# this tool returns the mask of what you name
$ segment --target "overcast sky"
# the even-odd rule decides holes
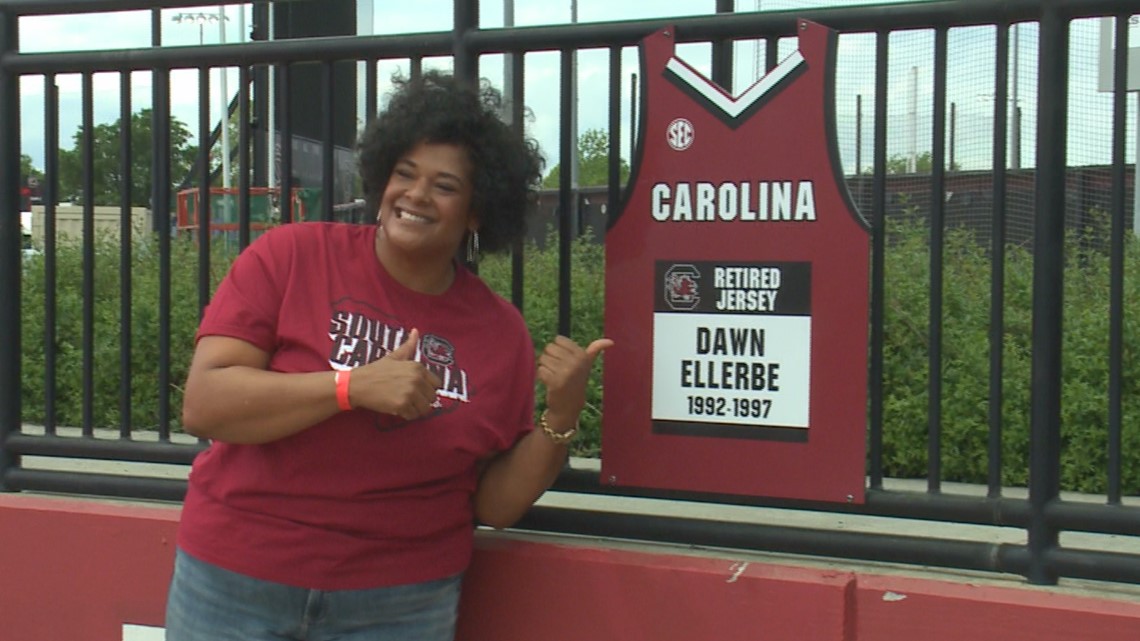
[[[948,100],[955,105],[955,161],[965,169],[987,169],[991,153],[994,28],[979,27],[952,29],[949,40]],[[888,152],[892,154],[923,153],[931,148],[933,33],[929,31],[898,32],[891,36]],[[1100,164],[1110,160],[1111,96],[1095,89],[1099,22],[1085,19],[1073,24],[1071,44],[1070,129],[1069,164]],[[150,43],[150,11],[22,18],[20,27],[23,52],[149,47]],[[862,96],[862,167],[870,163],[873,124],[874,38],[863,33],[841,36],[837,78],[837,128],[845,170],[855,170],[856,96]],[[527,132],[538,140],[552,167],[558,159],[558,54],[534,53],[526,57],[527,105],[533,115]],[[415,3],[374,0],[370,24],[361,25],[361,30],[379,34],[441,31],[451,29],[452,0],[419,0]],[[715,0],[577,0],[579,22],[715,14]],[[584,52],[579,55],[579,131],[607,126],[608,52]],[[1023,166],[1032,166],[1036,92],[1037,26],[1027,23],[1016,34],[1020,50],[1017,99],[1024,113],[1022,135]],[[22,85],[22,148],[39,168],[43,166],[43,78],[26,76]],[[219,12],[217,5],[163,11],[163,42],[170,45],[216,44],[224,37],[217,22],[200,28],[173,20],[178,13]],[[514,0],[514,23],[519,26],[568,23],[571,19],[571,0]],[[59,75],[61,147],[70,148],[81,118],[79,76]],[[172,112],[194,130],[198,120],[197,71],[179,70],[172,74]],[[752,42],[736,43],[733,92],[739,93],[763,74],[764,60]],[[114,122],[118,117],[118,73],[96,76],[95,122]],[[860,0],[736,0],[737,11],[800,9],[809,7],[870,4]],[[226,6],[225,41],[238,42],[250,25],[248,6]],[[710,46],[685,44],[677,53],[704,73],[709,74]],[[623,128],[629,121],[629,76],[637,71],[636,51],[631,47],[623,57]],[[134,110],[150,107],[150,73],[132,73]],[[504,3],[484,0],[480,4],[480,24],[485,27],[504,26]],[[479,74],[500,84],[502,76],[502,56],[484,56]],[[1136,99],[1129,100],[1129,159],[1134,158],[1136,139]],[[379,64],[381,81],[408,64],[404,61]],[[780,58],[794,50],[794,39],[781,42]],[[227,89],[236,93],[236,70],[230,69]],[[219,96],[219,72],[212,73],[212,95]],[[216,122],[222,110],[215,99],[210,118]],[[627,131],[623,135],[622,156],[629,158]],[[449,60],[427,61],[428,66],[450,66]],[[1133,45],[1140,41],[1140,29],[1131,29]]]

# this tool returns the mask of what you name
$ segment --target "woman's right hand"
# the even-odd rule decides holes
[[[421,363],[414,360],[419,340],[419,331],[413,328],[403,344],[380,359],[352,370],[349,385],[349,399],[352,406],[382,413],[396,415],[408,421],[430,413],[436,401],[436,390],[442,386],[442,381]]]

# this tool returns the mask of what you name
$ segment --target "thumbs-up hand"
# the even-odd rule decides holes
[[[407,420],[411,420],[429,413],[436,400],[436,391],[442,384],[439,378],[414,359],[419,339],[418,329],[413,329],[402,344],[380,359],[354,370],[350,383],[349,393],[353,406],[368,409],[382,413],[397,415]]]
[[[600,353],[613,345],[613,341],[605,338],[594,340],[584,349],[571,339],[564,336],[558,336],[547,345],[538,360],[537,376],[547,389],[546,402],[548,415],[551,422],[563,425],[574,425],[585,404],[587,383],[592,366]]]

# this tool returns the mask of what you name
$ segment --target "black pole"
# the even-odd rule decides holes
[[[574,104],[573,85],[570,78],[575,71],[573,63],[573,50],[565,49],[561,51],[560,96],[560,143],[558,215],[559,259],[558,330],[561,335],[570,336],[571,276],[571,247],[573,236],[573,216],[576,209],[573,204],[573,196],[570,171],[573,154],[577,153],[576,144],[571,135]]]
[[[335,196],[334,167],[335,156],[334,152],[335,100],[335,84],[333,68],[333,63],[324,61],[321,65],[320,81],[322,100],[322,114],[321,177],[321,206],[320,219],[327,222],[333,221],[333,208]]]
[[[211,243],[213,236],[213,213],[212,208],[210,154],[213,144],[210,114],[210,68],[200,67],[198,71],[199,85],[198,93],[199,105],[197,178],[198,182],[196,187],[197,199],[196,211],[197,217],[198,258],[197,281],[199,310],[198,319],[203,316],[210,297],[211,289]]]
[[[510,112],[510,123],[519,137],[525,137],[525,56],[520,53],[511,54],[513,61],[513,72],[510,77],[512,102],[508,105]],[[520,237],[516,240],[511,253],[511,301],[521,311],[524,305],[524,282],[525,252],[524,239]],[[537,207],[537,201],[532,206]]]
[[[996,41],[995,91],[992,158],[993,184],[992,190],[991,249],[990,327],[988,335],[990,354],[988,413],[988,498],[999,498],[1002,492],[1002,426],[1004,323],[1005,241],[1007,201],[1007,143],[1009,135],[1008,114],[1009,23],[998,26]]]
[[[457,77],[472,81],[477,80],[477,60],[467,45],[467,34],[478,28],[478,21],[479,13],[478,0],[454,0],[453,7],[454,20],[453,25],[453,42],[454,72]]]
[[[621,130],[621,47],[612,47],[609,53],[609,94],[608,98],[609,110],[609,136],[608,140],[609,148],[606,211],[606,228],[608,228],[611,217],[616,215],[619,205],[621,190],[621,179],[620,170],[621,152],[620,148]]]
[[[45,173],[43,199],[44,213],[43,236],[44,268],[43,334],[44,374],[43,383],[45,392],[44,407],[44,434],[55,435],[57,424],[56,393],[57,387],[57,261],[56,238],[56,206],[59,190],[59,100],[55,74],[46,74],[45,79],[44,123],[45,153]]]
[[[712,42],[712,80],[721,87],[731,92],[733,80],[733,41],[728,39],[718,39]],[[716,0],[716,14],[734,13],[734,0]]]
[[[1123,344],[1125,245],[1125,160],[1127,123],[1127,88],[1129,40],[1129,15],[1115,16],[1115,37],[1113,93],[1113,125],[1111,210],[1109,336],[1109,351],[1107,477],[1107,498],[1109,504],[1120,505],[1122,498],[1121,458],[1123,410]]]
[[[933,123],[932,128],[930,228],[930,295],[928,341],[929,345],[928,362],[928,492],[941,492],[942,458],[941,444],[942,436],[942,372],[944,255],[944,189],[946,106],[945,102],[946,88],[948,34],[946,28],[939,28],[935,35],[934,88]]]
[[[83,436],[88,437],[93,436],[95,394],[94,385],[95,363],[94,359],[95,341],[94,329],[95,323],[95,278],[96,260],[94,227],[95,221],[94,209],[95,193],[94,158],[94,119],[93,74],[85,72],[82,76],[82,99],[81,176],[84,197],[82,209],[83,222],[81,236],[82,260],[81,289],[82,293],[81,322],[81,387],[82,391],[81,424]]]
[[[168,98],[160,103],[160,92],[166,91],[168,97],[168,87],[164,90],[160,79],[156,79],[152,87],[152,158],[154,162],[152,169],[151,194],[151,218],[152,230],[157,232],[164,228],[169,228],[170,224],[169,219],[160,219],[158,180],[164,177],[160,174],[164,167],[168,169],[168,163],[160,163],[160,153],[164,153],[160,145],[159,119],[158,110],[160,104],[168,104]],[[155,49],[162,46],[162,14],[161,9],[153,9],[151,15],[151,44]]]
[[[637,122],[639,106],[638,97],[638,74],[632,73],[630,79],[630,101],[629,124],[629,146],[631,157],[631,162],[636,152],[637,146]]]
[[[251,241],[251,201],[250,197],[251,189],[250,154],[252,135],[250,98],[252,81],[250,68],[242,66],[239,71],[239,130],[238,153],[238,251],[245,249]]]
[[[120,188],[120,265],[126,266],[132,264],[133,190],[132,159],[132,133],[133,123],[130,76],[130,72],[121,72],[120,77],[120,169],[122,178]],[[123,267],[120,271],[120,354],[119,417],[121,438],[130,438],[132,428],[131,413],[132,399],[131,394],[132,280],[131,269]]]
[[[159,249],[158,356],[158,427],[160,440],[166,442],[170,439],[172,405],[169,391],[171,383],[172,266],[171,251],[172,221],[170,209],[172,201],[170,68],[155,68],[152,92],[152,158],[151,203],[154,228],[157,232]],[[152,12],[152,45],[157,48],[162,44],[161,10],[155,8]]]
[[[857,178],[860,178],[859,185],[862,186],[861,174],[862,166],[862,94],[856,94],[855,127],[855,169],[854,173]],[[860,187],[860,204],[862,204],[862,190]]]
[[[869,416],[868,439],[869,453],[868,472],[870,489],[883,488],[883,426],[884,404],[883,398],[884,340],[883,320],[885,316],[885,298],[884,293],[885,269],[886,181],[886,158],[889,31],[879,31],[876,35],[876,69],[872,163],[873,167],[871,232],[872,241],[870,310]]]
[[[253,69],[253,99],[251,128],[252,132],[252,175],[251,182],[253,186],[268,187],[268,156],[270,133],[268,129],[270,102],[269,89],[270,66],[266,65],[255,65]],[[269,36],[269,20],[270,10],[268,2],[256,2],[252,5],[250,39],[254,41],[266,41]]]
[[[21,311],[21,266],[22,234],[19,215],[20,209],[20,78],[0,65],[0,133],[0,202],[0,208],[5,214],[0,217],[0,299],[6,302],[0,306],[0,335],[5,336],[0,342],[0,491],[8,491],[6,477],[10,471],[19,467],[19,457],[3,449],[7,438],[21,431]],[[18,52],[18,17],[0,8],[0,58]]]
[[[1037,210],[1034,246],[1033,311],[1030,434],[1031,438],[1029,491],[1031,518],[1028,530],[1029,564],[1027,578],[1034,584],[1056,584],[1056,571],[1048,562],[1048,554],[1058,546],[1058,528],[1046,520],[1046,510],[1059,496],[1060,420],[1062,380],[1062,340],[1065,176],[1069,25],[1054,2],[1045,2],[1040,25],[1038,100],[1036,203]]]

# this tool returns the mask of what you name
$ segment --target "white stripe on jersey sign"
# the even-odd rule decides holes
[[[146,626],[131,624],[123,624],[123,641],[164,641],[165,637],[165,628]]]
[[[798,49],[738,97],[734,98],[728,95],[720,88],[690,67],[687,63],[675,57],[668,61],[666,68],[732,118],[739,116],[743,111],[762,97],[798,67],[805,62]]]

